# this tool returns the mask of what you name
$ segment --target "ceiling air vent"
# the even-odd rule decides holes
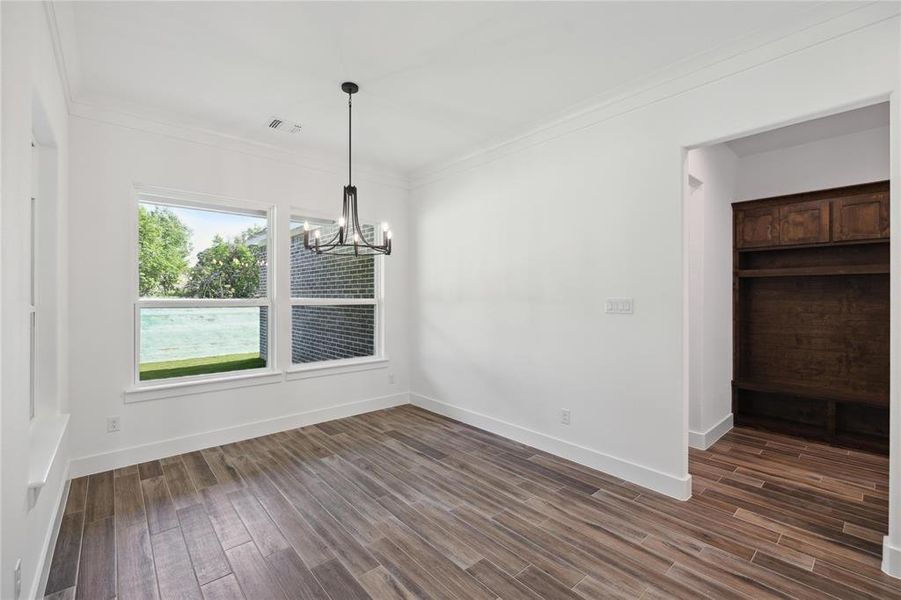
[[[295,134],[301,130],[301,126],[300,124],[287,121],[272,116],[268,123],[268,128],[282,132],[291,134]]]

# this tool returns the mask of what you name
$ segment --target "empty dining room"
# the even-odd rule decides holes
[[[901,598],[901,443],[899,242],[901,128],[901,2],[420,1],[0,1],[0,600],[299,599]]]

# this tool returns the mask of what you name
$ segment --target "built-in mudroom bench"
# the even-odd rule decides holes
[[[733,204],[734,235],[733,318],[733,412],[735,423],[887,453],[889,434],[889,182],[880,182]]]

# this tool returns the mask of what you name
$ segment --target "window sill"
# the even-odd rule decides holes
[[[296,380],[320,377],[387,368],[390,360],[386,357],[373,357],[373,358],[327,361],[305,365],[294,365],[286,371],[286,380]]]
[[[124,392],[125,402],[130,403],[196,394],[277,383],[283,380],[283,376],[281,372],[270,370],[236,375],[231,375],[207,379],[135,386],[128,389]]]
[[[28,489],[40,489],[46,484],[52,466],[56,458],[69,421],[69,414],[55,414],[57,415],[36,417],[32,422],[29,429],[28,484]]]

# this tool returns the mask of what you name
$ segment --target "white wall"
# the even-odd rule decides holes
[[[0,143],[3,200],[0,207],[0,270],[2,274],[0,334],[0,444],[0,532],[0,598],[14,598],[13,572],[17,559],[22,559],[22,599],[39,593],[44,555],[53,532],[53,521],[65,484],[68,453],[64,435],[58,453],[53,455],[42,445],[49,423],[58,423],[58,413],[66,411],[65,384],[65,354],[58,351],[65,340],[66,320],[65,305],[57,300],[66,293],[66,273],[59,266],[58,253],[64,251],[67,184],[67,110],[42,3],[3,3],[0,7],[2,18],[2,115]],[[36,420],[28,422],[28,289],[29,225],[28,210],[31,194],[31,140],[34,132],[57,173],[42,180],[37,201],[51,200],[56,206],[42,216],[41,229],[53,239],[45,238],[38,250],[47,260],[39,284],[39,326],[45,325],[40,339],[42,352],[39,374],[42,396]],[[45,450],[50,477],[35,499],[28,491],[29,468]]]
[[[386,403],[406,402],[409,387],[407,262],[411,254],[406,219],[406,189],[358,178],[362,218],[390,221],[395,234],[395,253],[385,259],[387,368],[125,404],[122,393],[132,384],[134,248],[135,183],[274,204],[285,228],[291,207],[305,208],[328,215],[337,215],[346,172],[308,169],[289,160],[260,156],[252,146],[240,151],[73,115],[71,122],[71,206],[69,255],[71,328],[70,339],[73,474],[94,471],[288,428],[312,421],[333,418],[349,411],[378,408]],[[289,306],[283,302],[277,311],[280,346],[279,368],[289,366],[288,340]],[[121,432],[106,433],[106,417],[121,415]],[[277,292],[284,301],[289,293],[286,277],[277,282]],[[337,405],[372,401],[341,409]],[[393,372],[396,383],[388,383]]]
[[[751,133],[885,97],[895,89],[898,57],[898,24],[892,18],[844,35],[812,29],[764,50],[718,64],[688,81],[651,90],[564,123],[542,128],[508,145],[427,175],[412,194],[413,226],[417,239],[413,306],[418,310],[414,335],[413,401],[545,447],[681,498],[691,492],[687,466],[687,402],[683,390],[682,148]],[[604,297],[635,297],[634,316],[603,315]],[[560,424],[560,408],[572,409],[572,425]]]
[[[697,448],[707,448],[731,426],[732,330],[732,215],[731,204],[734,200],[738,159],[726,144],[718,144],[688,151],[688,174],[700,183],[695,192],[686,198],[686,217],[688,245],[689,305],[689,444]]]
[[[735,197],[735,201],[741,201],[889,179],[889,126],[882,127],[825,139],[810,143],[741,157],[739,163]]]

